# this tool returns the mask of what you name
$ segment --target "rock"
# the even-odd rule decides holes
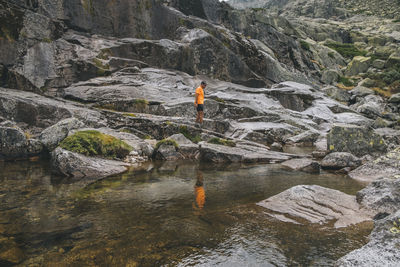
[[[375,86],[375,81],[369,78],[366,78],[364,79],[358,83],[358,87],[359,86],[370,88]]]
[[[389,100],[390,103],[394,103],[399,104],[400,102],[400,93],[399,93],[392,95]]]
[[[185,159],[195,159],[198,157],[199,153],[199,145],[195,144],[188,139],[182,134],[177,134],[170,136],[168,139],[174,140],[179,146],[178,145],[178,150],[180,154],[182,154]]]
[[[386,62],[385,66],[386,68],[390,68],[398,66],[400,66],[400,54],[398,53],[394,53],[391,55],[390,56]]]
[[[258,205],[267,209],[269,215],[283,221],[288,221],[294,223],[301,224],[305,222],[316,224],[323,224],[334,223],[335,228],[347,227],[348,226],[371,220],[371,216],[367,210],[363,210],[357,202],[355,197],[336,190],[330,189],[315,185],[300,185],[291,188],[279,194],[257,203]]]
[[[320,136],[320,133],[312,130],[309,130],[298,135],[291,137],[286,140],[286,142],[303,145],[304,146],[313,146],[313,145],[317,140]]]
[[[59,143],[67,137],[69,132],[74,129],[83,128],[84,124],[79,120],[75,118],[68,118],[70,119],[66,119],[59,122],[54,125],[47,128],[40,134],[39,139],[44,145],[48,151],[52,151],[53,150],[57,147]]]
[[[360,101],[351,107],[357,110],[356,111],[363,114],[367,117],[369,118],[376,119],[377,117],[381,117],[385,111],[385,102],[382,97],[375,95],[368,95],[363,97],[361,101]]]
[[[275,85],[270,89],[266,92],[270,95],[276,97],[279,101],[285,108],[297,111],[303,111],[310,107],[315,97],[312,91],[310,86],[305,85],[293,82],[285,82]]]
[[[387,151],[387,146],[384,140],[371,129],[364,127],[346,124],[334,124],[331,130],[328,134],[327,138],[327,142],[328,150],[332,152],[349,152],[357,156],[362,156],[366,154],[383,153]]]
[[[400,145],[400,131],[390,128],[377,128],[379,129],[375,129],[374,132],[383,138],[387,144],[390,144],[398,146]]]
[[[244,162],[249,163],[266,162],[275,163],[285,161],[295,156],[290,154],[272,151],[269,151],[266,147],[262,146],[256,146],[244,144],[237,144],[236,147],[228,147],[228,146],[212,144],[202,142],[204,143],[200,143],[200,158],[202,161],[209,162],[221,163],[226,162]]]
[[[162,160],[171,161],[175,161],[184,159],[184,156],[180,153],[178,152],[178,148],[171,144],[161,144],[155,151],[155,159]]]
[[[361,248],[353,251],[338,260],[335,266],[345,267],[350,266],[397,266],[400,261],[400,256],[398,252],[399,236],[400,210],[390,216],[375,222],[375,226],[369,238],[369,242]]]
[[[85,178],[92,179],[101,179],[113,175],[119,174],[124,172],[128,170],[129,164],[123,162],[93,157],[88,157],[81,154],[76,153],[68,151],[58,147],[51,154],[51,158],[52,164],[54,171],[60,174],[77,179],[81,179]]]
[[[294,170],[298,171],[302,171],[312,173],[319,173],[320,171],[320,164],[317,162],[310,159],[309,159],[303,158],[305,159],[292,159],[281,163],[282,165]]]
[[[387,63],[383,60],[377,59],[374,61],[373,60],[372,66],[375,68],[379,69],[383,69],[385,67],[385,63]]]
[[[322,74],[321,81],[322,82],[326,84],[333,84],[338,81],[339,77],[340,77],[340,73],[336,70],[328,69],[329,70],[324,70]]]
[[[280,143],[276,142],[275,141],[272,145],[271,143],[271,150],[275,151],[279,151],[279,152],[283,151],[283,147]]]
[[[363,73],[367,71],[371,64],[371,58],[369,57],[357,56],[353,58],[353,59],[349,64],[346,69],[345,74],[348,76],[352,76],[356,75],[360,73]]]
[[[400,209],[400,177],[386,176],[387,178],[380,179],[372,182],[368,186],[357,193],[357,200],[359,204],[366,208],[374,210],[378,214],[390,214],[394,213]]]
[[[311,154],[313,158],[320,159],[324,158],[328,153],[328,151],[326,150],[315,150],[317,151],[313,151]]]
[[[368,162],[365,164],[350,172],[349,175],[352,179],[355,179],[360,181],[369,183],[378,179],[388,177],[392,177],[392,176],[396,177],[400,175],[400,148],[396,148],[396,149],[384,155],[373,161]]]
[[[354,168],[360,166],[362,162],[361,161],[360,159],[349,153],[345,152],[337,152],[329,154],[322,160],[321,165],[321,167],[327,169],[341,169],[347,167],[352,167]]]
[[[329,86],[322,89],[326,94],[337,101],[341,102],[345,102],[345,103],[349,102],[351,98],[351,94],[347,91],[333,86]]]
[[[373,90],[368,88],[364,86],[358,86],[356,87],[350,91],[349,92],[353,95],[357,96],[358,97],[363,97],[369,95],[374,94],[374,92]]]
[[[0,126],[0,160],[5,160],[26,159],[30,157],[38,155],[42,152],[43,146],[39,141],[31,139],[27,139],[23,131],[17,127],[8,127]]]

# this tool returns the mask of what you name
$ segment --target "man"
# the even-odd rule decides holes
[[[202,125],[204,116],[204,89],[206,88],[207,84],[205,81],[202,81],[200,86],[196,89],[195,96],[195,102],[194,102],[197,112],[196,123],[198,123],[201,125]]]

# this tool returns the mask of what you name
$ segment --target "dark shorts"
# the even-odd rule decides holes
[[[204,105],[202,104],[198,104],[197,107],[197,111],[204,111]]]

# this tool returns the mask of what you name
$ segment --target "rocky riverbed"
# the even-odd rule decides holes
[[[235,10],[226,4],[211,0],[186,1],[80,1],[49,3],[52,1],[0,1],[0,22],[9,21],[0,31],[0,160],[36,160],[39,156],[51,162],[53,172],[77,182],[83,180],[92,181],[138,169],[146,162],[156,160],[171,162],[183,160],[223,164],[230,163],[253,164],[281,163],[286,168],[301,172],[319,173],[321,169],[348,175],[352,179],[363,182],[367,187],[355,197],[325,188],[299,185],[259,203],[276,220],[296,224],[307,222],[339,227],[375,220],[377,226],[368,245],[339,261],[338,265],[349,266],[354,263],[354,257],[364,264],[391,265],[393,251],[390,244],[397,244],[398,236],[387,234],[378,238],[376,233],[384,231],[382,227],[397,219],[398,197],[388,184],[397,182],[400,174],[399,159],[400,131],[400,101],[399,28],[395,18],[380,19],[374,16],[342,12],[343,5],[335,9],[339,13],[327,14],[316,9],[312,16],[307,13],[291,15],[289,20],[267,9]],[[194,90],[202,80],[207,81],[204,124],[200,127],[194,123]],[[381,251],[384,256],[374,259],[362,258],[370,249]],[[379,246],[380,238],[390,239],[387,246]]]

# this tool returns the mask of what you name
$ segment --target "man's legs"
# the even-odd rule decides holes
[[[201,111],[197,111],[197,114],[196,121],[194,122],[199,123],[200,123],[200,115]]]
[[[199,119],[199,123],[202,124],[203,122],[204,115],[204,111],[199,111],[198,113]]]

